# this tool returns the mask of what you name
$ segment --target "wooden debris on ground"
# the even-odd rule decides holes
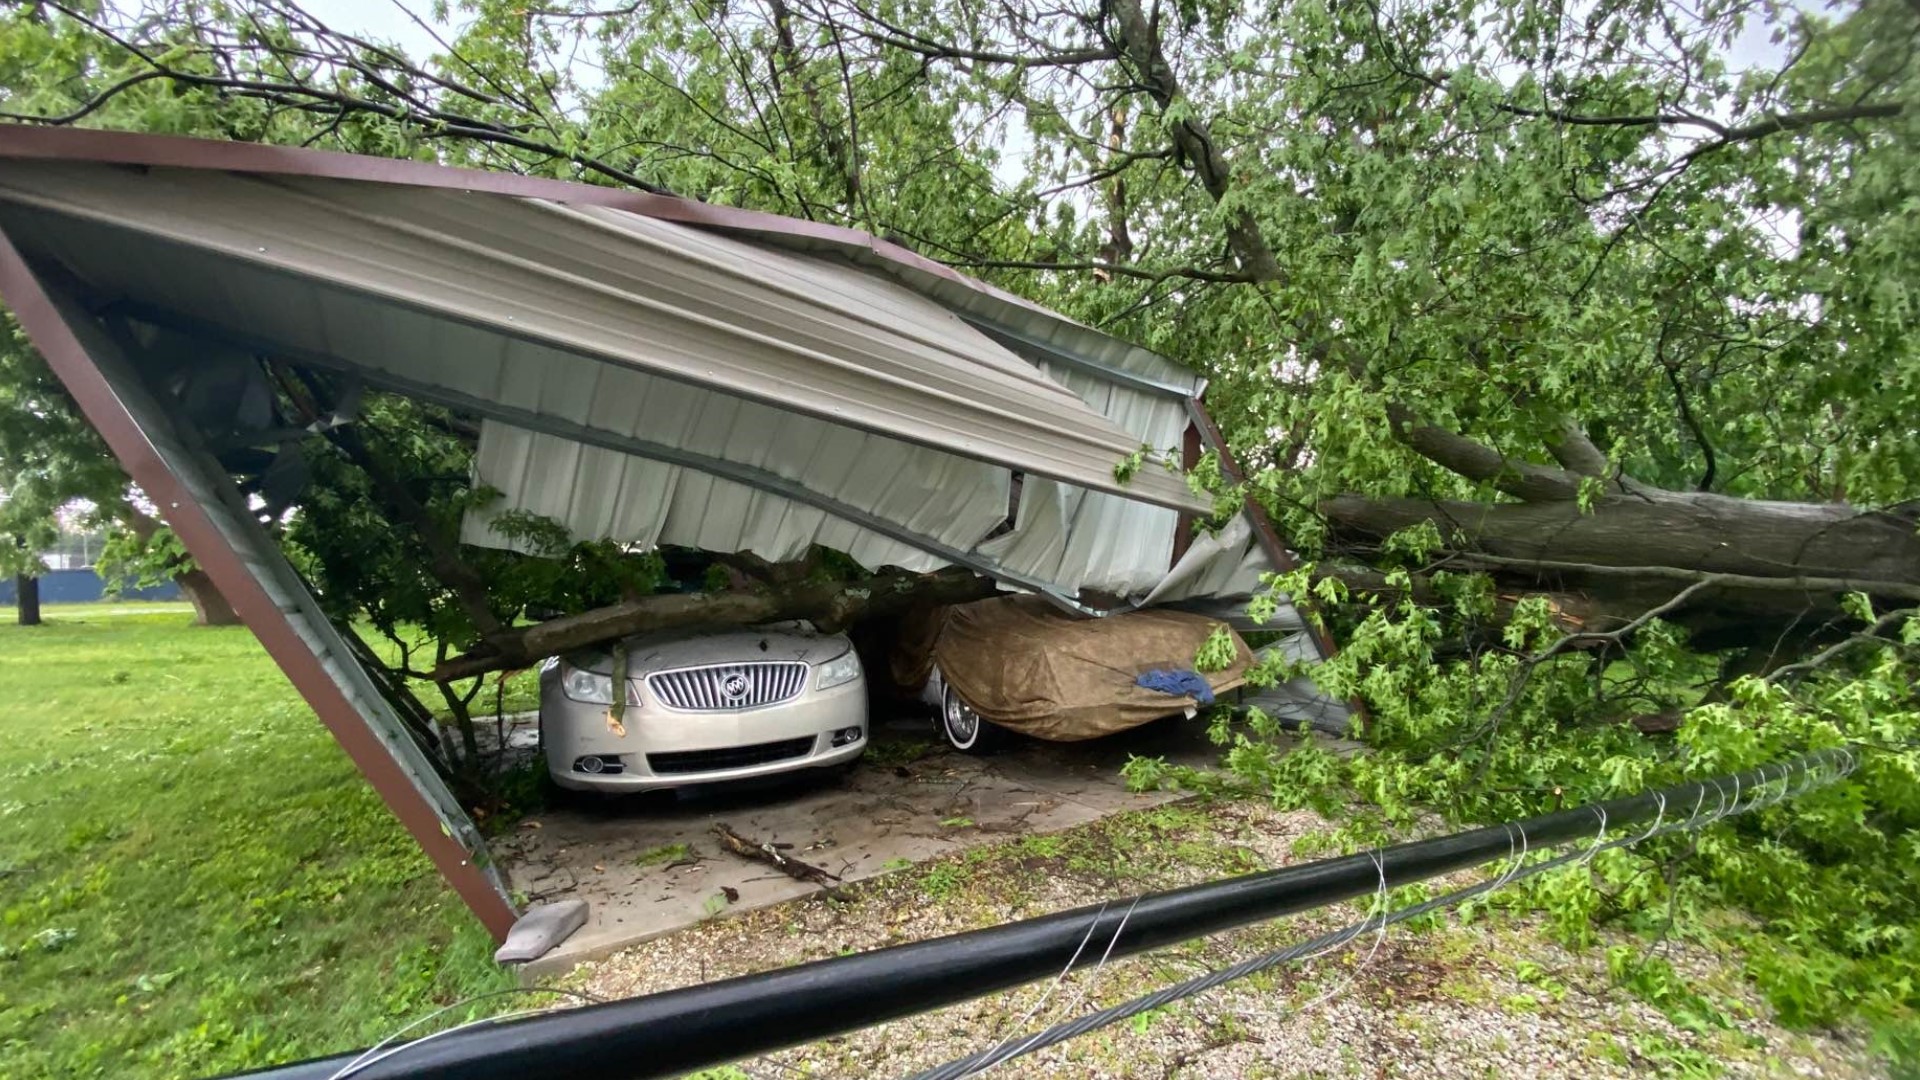
[[[713,826],[724,847],[738,856],[769,865],[797,880],[823,885],[840,881],[839,876],[784,853],[779,845],[771,843],[757,843],[739,834],[722,822]]]

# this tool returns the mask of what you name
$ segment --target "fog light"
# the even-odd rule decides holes
[[[830,745],[835,748],[842,747],[858,741],[863,736],[863,727],[854,726],[836,730],[831,733]]]
[[[588,755],[577,759],[574,766],[576,771],[589,774],[599,774],[605,770],[605,763],[602,758],[596,755]]]

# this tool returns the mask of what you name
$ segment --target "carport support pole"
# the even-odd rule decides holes
[[[259,640],[384,801],[496,941],[504,941],[517,916],[509,900],[463,845],[444,828],[436,810],[332,677],[322,659],[247,568],[238,549],[151,440],[67,320],[90,316],[55,301],[7,235],[0,231],[0,294],[37,348],[132,479],[155,504],[188,551]]]

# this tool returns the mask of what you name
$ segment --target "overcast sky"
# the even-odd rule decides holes
[[[408,10],[431,23],[430,3],[425,0],[410,0],[404,8],[393,0],[304,0],[303,8],[336,30],[380,39],[399,44],[413,59],[423,59],[438,49],[433,38],[407,15]],[[438,27],[442,36],[451,41],[452,30],[444,25]]]

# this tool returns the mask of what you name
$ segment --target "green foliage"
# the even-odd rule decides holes
[[[1361,802],[1345,833],[1362,842],[1377,836],[1369,822],[1406,826],[1422,809],[1436,809],[1458,823],[1507,820],[1780,761],[1810,749],[1843,745],[1862,747],[1863,763],[1853,777],[1787,804],[1705,830],[1692,849],[1677,837],[1601,854],[1584,867],[1540,876],[1484,903],[1538,908],[1570,944],[1591,944],[1603,922],[1707,933],[1706,911],[1724,906],[1744,909],[1758,919],[1758,929],[1738,934],[1752,977],[1784,1019],[1797,1025],[1868,1021],[1886,1052],[1910,1054],[1920,1000],[1920,845],[1913,840],[1920,827],[1920,709],[1912,619],[1894,636],[1859,637],[1829,666],[1766,680],[1743,677],[1708,699],[1719,669],[1658,623],[1610,653],[1552,652],[1561,635],[1542,606],[1522,602],[1503,631],[1503,648],[1465,656],[1443,656],[1434,644],[1457,637],[1484,614],[1473,590],[1451,609],[1405,602],[1375,607],[1347,628],[1341,653],[1314,673],[1329,694],[1361,697],[1369,708],[1375,752],[1342,758],[1291,753],[1258,726],[1218,732],[1235,779],[1284,805],[1304,790]],[[1685,1025],[1721,1026],[1712,1007],[1654,961],[1618,968],[1616,976]],[[1682,709],[1685,719],[1671,742],[1650,740],[1621,719],[1661,708]],[[1304,589],[1309,569],[1277,582],[1280,588]]]
[[[104,581],[106,594],[115,598],[128,587],[143,588],[159,585],[195,568],[190,555],[170,528],[161,527],[144,536],[130,529],[119,529],[111,533],[96,563],[96,569]]]
[[[919,883],[922,891],[929,900],[937,902],[951,899],[963,889],[971,878],[971,869],[964,864],[955,862],[941,862],[922,874]]]
[[[1237,643],[1231,630],[1223,625],[1217,626],[1198,650],[1194,661],[1196,669],[1201,672],[1219,672],[1230,668],[1238,657]]]
[[[1700,1049],[1686,1046],[1666,1036],[1655,1033],[1635,1036],[1633,1042],[1635,1053],[1651,1067],[1657,1075],[1684,1080],[1715,1080],[1724,1075],[1725,1069],[1712,1055]]]
[[[0,326],[0,496],[0,576],[39,570],[39,551],[52,544],[60,533],[58,515],[73,500],[90,500],[101,512],[85,515],[91,524],[114,524],[113,510],[126,508],[129,483],[94,431],[77,414],[65,392],[29,345],[16,321],[8,314]]]
[[[1681,1029],[1697,1034],[1707,1034],[1712,1031],[1733,1029],[1734,1021],[1709,998],[1693,990],[1670,962],[1660,956],[1644,955],[1630,946],[1614,946],[1607,950],[1607,962],[1610,975],[1618,985],[1658,1008]]]
[[[287,546],[300,553],[328,613],[342,622],[364,620],[385,638],[410,640],[416,628],[431,642],[465,649],[479,638],[471,616],[435,570],[435,558],[413,523],[397,519],[367,472],[324,438],[316,435],[301,445],[314,480],[284,533]],[[571,613],[653,591],[666,581],[658,552],[631,552],[609,541],[576,541],[558,523],[526,512],[496,514],[496,527],[524,551],[464,548],[460,556],[477,575],[494,615],[508,622],[527,613]],[[463,513],[495,501],[499,494],[470,484],[473,445],[446,411],[399,397],[375,394],[363,399],[359,432],[376,470],[403,479],[440,536],[457,536]]]

